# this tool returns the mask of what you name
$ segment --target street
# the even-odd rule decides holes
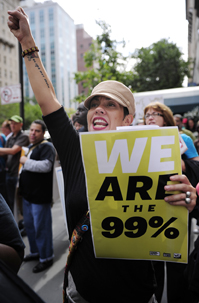
[[[53,232],[54,254],[54,264],[48,269],[42,272],[38,273],[33,273],[32,269],[38,262],[37,260],[29,262],[23,263],[20,269],[18,274],[38,295],[47,303],[55,303],[62,302],[62,289],[64,274],[64,270],[67,254],[69,242],[68,237],[66,230],[64,218],[60,200],[59,199],[55,201],[52,209],[53,223]],[[26,235],[23,239],[26,246],[25,254],[29,254],[29,244]]]

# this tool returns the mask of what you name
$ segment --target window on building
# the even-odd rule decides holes
[[[55,61],[55,56],[53,55],[51,55],[51,61]]]
[[[34,12],[30,12],[30,24],[35,24],[35,13]]]
[[[55,45],[54,47],[54,43],[53,41],[50,45],[51,52],[53,49],[54,51]]]
[[[45,51],[45,44],[41,44],[41,56],[44,57],[45,57],[46,52]]]
[[[41,39],[45,37],[45,33],[44,29],[40,29],[40,37]]]
[[[54,15],[53,8],[49,8],[49,12],[48,10],[49,16],[49,21],[54,19]]]
[[[49,33],[51,37],[54,36],[54,27],[50,27],[49,32]]]
[[[39,12],[39,17],[40,23],[44,23],[44,12],[45,11],[41,10]]]
[[[28,97],[29,97],[29,87],[30,86],[26,85],[25,90],[25,96]]]
[[[5,24],[5,17],[3,16],[1,16],[1,23],[4,24]]]
[[[6,56],[4,56],[4,64],[6,64]]]
[[[10,71],[10,79],[12,79],[12,71]]]
[[[5,68],[4,73],[4,77],[7,77],[7,70]]]

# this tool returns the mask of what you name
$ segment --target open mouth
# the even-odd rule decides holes
[[[100,118],[97,118],[93,120],[93,128],[96,129],[103,129],[107,127],[108,125],[108,124],[105,120]]]

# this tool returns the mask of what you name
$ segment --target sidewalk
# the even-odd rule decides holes
[[[40,273],[33,273],[32,269],[39,261],[35,261],[27,262],[22,264],[18,274],[46,303],[62,303],[62,289],[64,274],[64,270],[68,249],[69,244],[68,237],[66,230],[64,218],[61,203],[59,199],[57,199],[54,204],[52,208],[53,226],[53,233],[54,255],[54,264],[48,269]],[[24,237],[23,239],[26,246],[25,254],[29,254],[29,246],[27,237]]]

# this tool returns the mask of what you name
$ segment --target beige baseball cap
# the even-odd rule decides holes
[[[84,102],[85,108],[86,106],[89,110],[90,101],[96,96],[102,96],[110,98],[116,101],[121,105],[128,108],[129,114],[135,115],[135,104],[134,97],[130,89],[120,82],[112,80],[107,80],[109,81],[104,81],[99,83],[98,85],[94,87],[91,94]]]

